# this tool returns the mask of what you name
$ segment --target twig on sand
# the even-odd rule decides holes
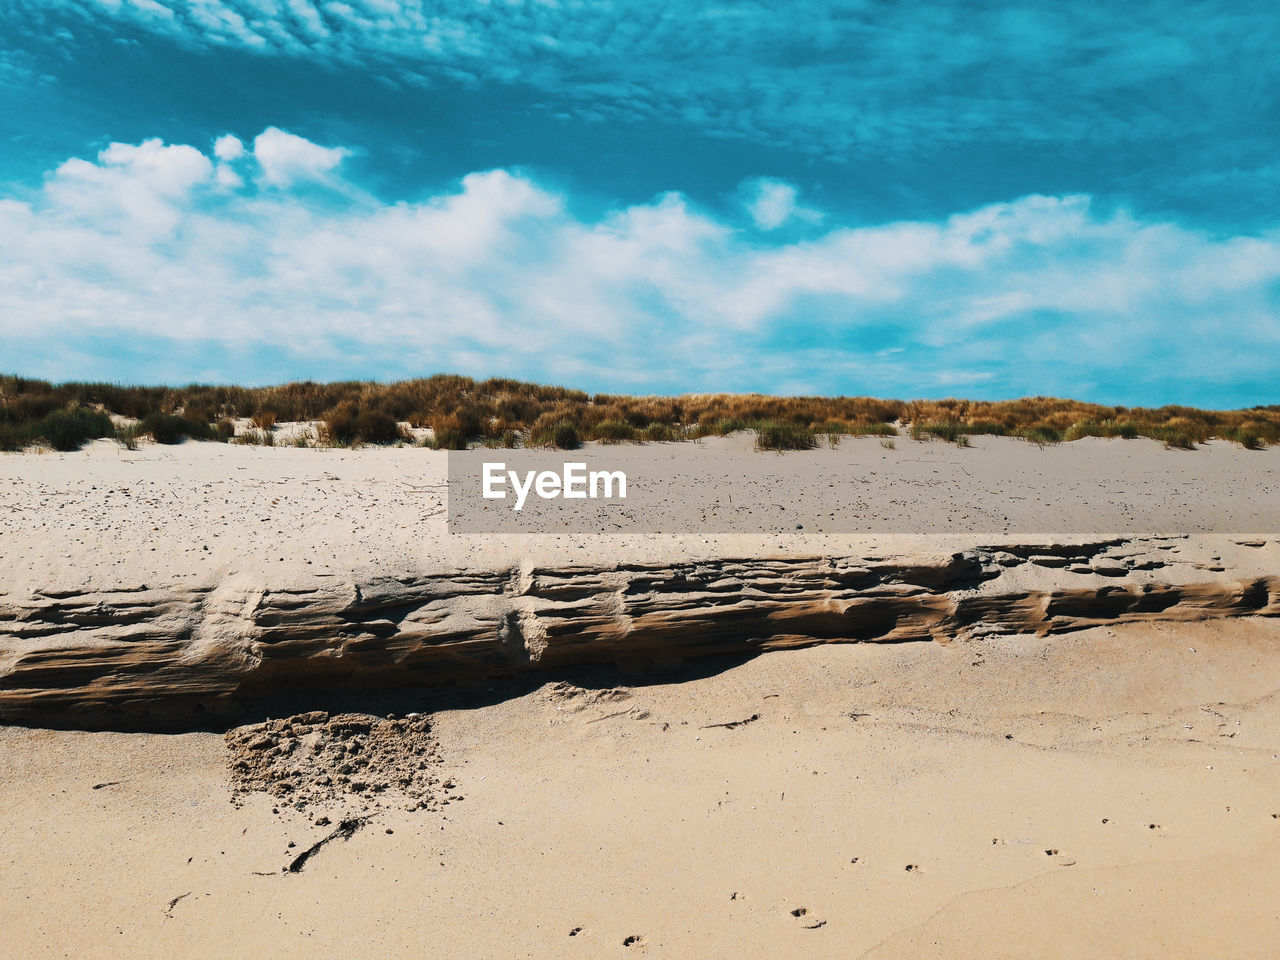
[[[411,483],[398,477],[399,482],[404,486],[415,491],[420,491],[438,489],[446,487],[447,483],[431,483],[419,485]]]
[[[336,829],[326,836],[298,855],[286,868],[288,872],[297,873],[301,871],[309,859],[328,843],[337,839],[347,840],[368,823],[369,817],[357,817],[342,820]]]
[[[178,902],[191,895],[191,891],[186,892],[170,900],[164,912],[167,915],[171,915],[172,911]]]
[[[612,718],[630,714],[634,708],[629,706],[627,709],[621,710],[588,720],[587,722],[590,723],[598,722]]]
[[[720,728],[731,729],[756,721],[760,718],[759,714],[754,714],[749,717],[741,720],[705,725],[701,726],[700,729],[707,729]]]

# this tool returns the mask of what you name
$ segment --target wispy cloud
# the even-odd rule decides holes
[[[775,230],[795,221],[812,224],[820,221],[823,217],[819,211],[802,206],[799,202],[799,190],[794,184],[773,178],[757,178],[741,186],[745,205],[757,227],[767,231]]]
[[[57,16],[87,25],[142,31],[199,50],[237,49],[378,71],[408,82],[523,84],[547,95],[546,109],[596,119],[659,119],[819,153],[893,153],[957,141],[1131,144],[1155,137],[1178,137],[1266,107],[1279,74],[1280,22],[1265,9],[1222,0],[1182,0],[1121,8],[1077,0],[1051,5],[1016,5],[990,0],[967,3],[801,2],[723,4],[709,0],[620,0],[613,4],[475,3],[470,0],[347,0],[341,3],[281,0],[18,0],[27,21],[38,26]]]

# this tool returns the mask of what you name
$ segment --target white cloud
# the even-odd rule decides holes
[[[214,145],[214,154],[217,159],[224,161],[235,161],[244,155],[245,149],[243,142],[237,136],[226,134],[217,138]]]
[[[591,383],[618,389],[776,388],[804,383],[813,391],[924,394],[971,382],[997,393],[1123,391],[1140,382],[1222,389],[1276,382],[1280,360],[1280,234],[1223,238],[1170,223],[1095,212],[1086,196],[1030,196],[933,221],[811,228],[802,241],[742,230],[671,193],[588,220],[575,215],[567,199],[524,175],[498,169],[467,175],[452,189],[413,202],[379,203],[339,179],[344,148],[325,148],[273,128],[259,136],[237,172],[188,145],[112,144],[93,161],[71,159],[51,173],[37,195],[0,200],[0,343],[16,343],[37,328],[45,345],[92,334],[118,346],[147,340],[214,344],[298,358],[361,356],[383,376],[449,369]],[[762,217],[762,228],[797,216],[794,195],[784,193]],[[339,188],[324,193],[290,189],[318,178]]]
[[[298,136],[271,126],[254,139],[253,154],[260,167],[262,182],[270,186],[287,187],[296,182],[308,180],[326,182],[350,151],[342,147],[326,148]]]
[[[200,184],[208,180],[213,170],[211,161],[194,147],[183,145],[166,145],[157,138],[135,145],[113,143],[99,153],[97,163],[76,159],[68,160],[56,169],[46,182],[45,193],[54,208],[85,221],[100,230],[141,237],[153,237],[167,234],[181,222],[187,210],[190,193]]]
[[[744,185],[747,193],[746,207],[757,227],[767,231],[776,229],[795,219],[814,224],[822,219],[822,215],[817,211],[800,206],[798,202],[798,190],[792,183],[770,178],[759,178]]]
[[[227,189],[233,189],[243,185],[243,179],[234,169],[229,163],[224,162],[216,164],[215,173],[215,181],[221,187]]]

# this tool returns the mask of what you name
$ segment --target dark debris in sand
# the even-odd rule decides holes
[[[444,800],[445,789],[433,772],[441,760],[428,716],[419,714],[399,718],[347,713],[331,715],[322,710],[235,728],[225,734],[234,802],[240,803],[250,793],[263,792],[276,799],[279,805],[302,811],[314,808],[357,812],[362,815],[386,808],[435,809]]]

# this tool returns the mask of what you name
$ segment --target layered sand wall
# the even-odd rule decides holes
[[[105,441],[77,454],[0,457],[0,721],[51,726],[179,729],[238,720],[255,705],[289,698],[304,708],[335,691],[374,693],[419,685],[468,684],[589,664],[613,664],[640,671],[702,657],[835,642],[953,642],[985,633],[1053,634],[1109,623],[1280,615],[1280,537],[1199,533],[1152,536],[899,535],[451,535],[445,529],[444,457],[422,450],[331,451],[239,448],[205,443],[127,452]],[[1034,447],[1010,441],[1000,448],[963,450],[919,443],[901,452],[852,443],[838,450],[775,459],[779,496],[795,486],[856,480],[861,509],[905,516],[934,508],[927,486],[903,487],[901,457],[919,473],[922,456],[960,479],[972,473],[958,457],[1013,457],[1016,468],[1045,470]],[[1154,479],[1170,457],[1216,456],[1252,502],[1265,502],[1280,466],[1280,451],[1169,452],[1150,445],[1091,448],[1090,457],[1149,452]],[[1132,495],[1132,478],[1098,488],[1095,469],[1087,486],[1098,503]],[[679,444],[661,455],[703,458],[718,454]],[[1070,471],[1061,471],[1060,485],[1084,503]],[[1197,502],[1186,502],[1187,528],[1198,530]],[[994,495],[984,479],[973,501]]]
[[[35,591],[29,595],[0,597],[0,721],[62,726],[170,728],[237,718],[252,702],[339,686],[349,691],[472,682],[584,664],[611,663],[641,670],[711,654],[742,653],[831,642],[953,641],[991,632],[1051,634],[1111,623],[1280,615],[1280,577],[1262,570],[1278,547],[1266,538],[1228,541],[1243,558],[1224,566],[1221,544],[1174,537],[1000,544],[929,556],[824,555],[545,566],[526,563],[510,567],[357,580],[329,575],[277,587],[244,575],[205,585]]]

